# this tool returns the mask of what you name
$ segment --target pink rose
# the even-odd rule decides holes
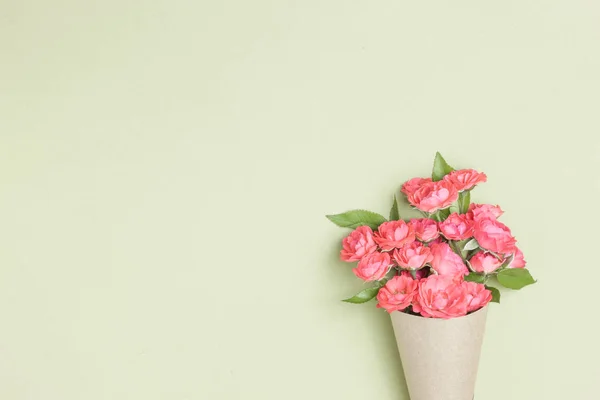
[[[391,258],[389,253],[374,252],[363,257],[353,269],[354,274],[361,279],[368,281],[374,281],[383,279],[390,269],[392,265]]]
[[[374,252],[378,249],[373,237],[373,232],[371,228],[367,226],[359,226],[345,238],[344,238],[342,243],[343,247],[340,253],[341,260],[348,262],[353,262],[358,261],[366,255]]]
[[[432,260],[431,249],[421,243],[416,241],[399,249],[394,250],[393,257],[396,262],[400,267],[410,269],[419,269]]]
[[[414,241],[415,239],[415,235],[411,227],[403,220],[396,221],[392,221],[386,222],[380,225],[377,232],[374,235],[375,242],[385,251],[389,251],[395,248],[399,248]]]
[[[468,274],[469,272],[461,257],[453,251],[447,243],[430,244],[432,259],[430,263],[431,267],[437,274],[452,277],[461,277]]]
[[[439,224],[439,228],[442,233],[447,239],[454,240],[463,240],[469,238],[473,236],[473,221],[468,218],[465,214],[452,213],[447,219]]]
[[[439,236],[439,237],[430,242],[428,242],[428,244],[430,247],[435,244],[446,243],[447,243],[443,237],[441,236]]]
[[[385,309],[389,313],[396,311],[400,311],[410,306],[417,291],[418,285],[418,281],[409,276],[400,275],[392,278],[378,291],[377,298],[378,302],[377,307]]]
[[[404,183],[401,189],[401,192],[408,196],[409,195],[413,193],[418,189],[424,184],[429,182],[433,182],[431,178],[422,178],[418,177],[416,178],[410,179],[410,180]]]
[[[461,281],[448,276],[436,275],[432,275],[427,278],[419,281],[418,291],[413,304],[413,311],[420,313],[424,317],[442,318],[447,319],[466,315],[470,299],[467,296],[467,292]]]
[[[492,295],[491,291],[485,288],[485,285],[478,283],[465,281],[462,284],[467,294],[467,302],[468,300],[467,312],[471,312],[479,309],[487,305],[492,299]]]
[[[439,237],[439,232],[437,222],[431,219],[427,218],[423,218],[421,219],[411,219],[408,225],[412,228],[415,233],[417,239],[425,242],[429,242]]]
[[[486,182],[487,176],[483,173],[478,172],[472,169],[464,169],[460,170],[457,170],[450,173],[442,178],[452,184],[460,192],[471,189],[475,186],[480,183]]]
[[[515,247],[515,251],[513,259],[509,265],[508,264],[508,268],[524,268],[526,264],[523,253],[520,249]]]
[[[426,182],[414,192],[409,194],[407,197],[410,204],[422,211],[432,213],[440,209],[445,209],[458,199],[458,192],[453,185],[446,181]]]
[[[474,236],[481,247],[492,252],[504,254],[513,253],[517,249],[515,245],[516,241],[508,227],[495,219],[480,219],[475,221],[474,228]]]
[[[476,204],[472,203],[469,207],[468,214],[473,220],[482,219],[496,219],[500,217],[504,213],[502,209],[498,206],[487,204]]]
[[[483,252],[479,252],[472,257],[469,261],[472,269],[477,272],[489,274],[495,271],[502,266],[504,260],[500,260],[492,254]]]

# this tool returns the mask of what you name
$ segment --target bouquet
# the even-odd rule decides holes
[[[388,219],[379,214],[363,210],[355,210],[326,217],[339,226],[354,229],[342,242],[340,256],[343,261],[356,263],[353,273],[370,286],[344,301],[357,304],[364,303],[376,298],[377,307],[389,312],[409,391],[412,400],[473,400],[474,391],[489,302],[500,302],[500,287],[517,290],[536,282],[527,269],[525,259],[510,229],[498,220],[504,212],[498,205],[471,203],[471,191],[478,185],[487,181],[486,174],[472,169],[454,170],[438,152],[435,158],[431,178],[412,178],[402,185],[401,192],[418,218],[401,218],[396,195]]]
[[[504,211],[497,205],[471,203],[471,191],[479,184],[486,182],[486,174],[470,169],[453,170],[438,151],[435,160],[431,178],[412,178],[402,185],[401,192],[411,206],[421,214],[422,218],[401,219],[396,195],[388,219],[379,214],[363,210],[355,210],[326,217],[339,226],[354,229],[342,242],[340,256],[343,261],[358,263],[352,272],[365,282],[373,282],[372,286],[345,300],[350,303],[364,303],[376,297],[379,307],[390,313],[397,311],[429,318],[449,319],[466,315],[484,307],[490,302],[500,302],[500,292],[491,282],[512,289],[520,289],[535,282],[525,266],[526,262],[510,229],[498,220]]]

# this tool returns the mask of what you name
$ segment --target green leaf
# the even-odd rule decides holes
[[[432,174],[432,181],[439,181],[446,175],[454,170],[445,160],[439,152],[437,152],[435,157]]]
[[[485,281],[485,276],[481,274],[473,272],[472,272],[465,276],[464,275],[464,280],[467,281],[479,283],[484,283]]]
[[[458,213],[456,214],[460,213],[460,207],[458,203],[456,202],[455,202],[448,208],[449,214]]]
[[[458,203],[459,209],[459,213],[463,214],[467,213],[470,205],[470,191],[464,191],[459,194]]]
[[[381,287],[374,287],[372,288],[368,288],[361,291],[352,297],[347,299],[341,301],[356,304],[360,304],[365,303],[375,298],[377,294]]]
[[[389,278],[382,278],[384,279],[375,282],[377,288],[381,288],[382,287],[388,282]],[[391,270],[393,271],[393,267]]]
[[[537,281],[533,278],[528,270],[524,268],[509,268],[500,271],[497,275],[497,278],[500,284],[508,288],[518,290],[528,285],[531,285]]]
[[[486,289],[490,290],[492,294],[492,302],[500,303],[500,299],[501,295],[500,291],[496,288],[491,286],[487,286],[486,284]]]
[[[447,219],[451,212],[450,213],[450,208],[446,208],[448,209],[444,209],[437,211],[438,217],[440,222],[441,222]]]
[[[400,220],[400,216],[399,211],[397,200],[395,194],[394,197],[394,201],[392,207],[390,211],[389,220],[391,221]]]
[[[384,217],[376,213],[364,210],[354,210],[339,214],[325,216],[332,222],[339,226],[353,229],[363,225],[369,226],[373,229],[377,229],[379,225],[387,221]]]
[[[466,243],[463,248],[463,251],[470,251],[479,248],[479,245],[476,239],[472,239]]]

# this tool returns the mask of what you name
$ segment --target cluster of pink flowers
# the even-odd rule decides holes
[[[414,178],[405,183],[401,190],[411,205],[422,213],[425,218],[414,218],[406,221],[401,219],[381,223],[375,231],[367,225],[360,225],[344,239],[340,256],[343,261],[358,263],[352,272],[363,281],[377,281],[382,283],[377,295],[378,307],[390,312],[403,311],[435,318],[452,318],[462,316],[486,306],[492,299],[492,292],[482,283],[465,280],[465,276],[474,273],[484,278],[503,269],[525,267],[525,261],[509,228],[497,219],[504,213],[498,206],[486,204],[471,204],[461,214],[456,208],[461,193],[472,190],[476,185],[486,181],[486,175],[471,169],[451,171],[438,181],[427,178]],[[465,250],[465,245],[474,240],[474,247]],[[451,214],[448,209],[454,205],[455,210]]]

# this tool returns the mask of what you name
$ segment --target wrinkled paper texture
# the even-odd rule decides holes
[[[390,315],[404,371],[411,400],[473,400],[474,391],[485,326],[488,306],[466,316],[447,320],[419,317],[395,311]]]

